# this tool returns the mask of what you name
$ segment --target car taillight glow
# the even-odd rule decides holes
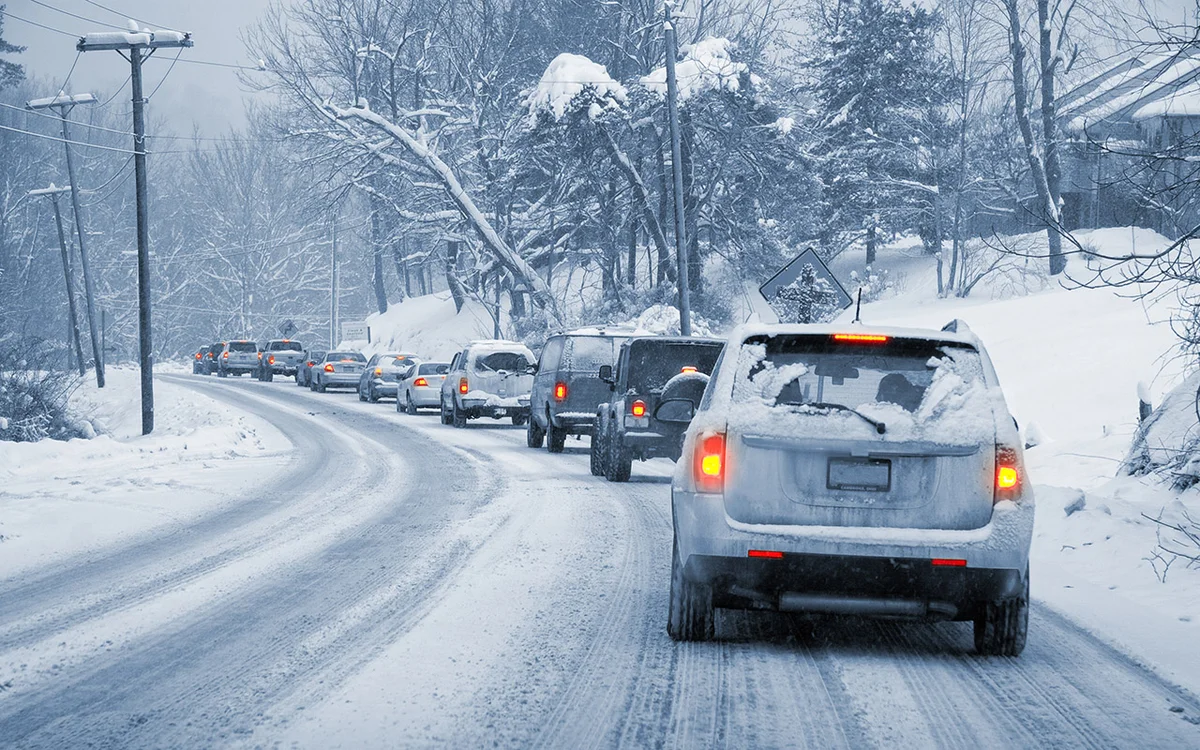
[[[414,382],[414,387],[428,387],[428,381],[423,377],[418,377]]]
[[[229,352],[225,352],[222,354],[222,358],[224,359],[228,359],[229,355]]]
[[[331,373],[335,371],[335,366],[331,363],[324,365],[324,371],[327,372]]]
[[[198,360],[202,359],[202,357],[201,353],[197,352],[195,356],[195,359]]]
[[[720,433],[708,433],[700,436],[696,444],[694,466],[697,491],[702,492],[722,492],[724,487],[726,448],[725,435]]]
[[[779,551],[750,549],[752,550],[748,550],[747,556],[753,558],[783,559],[784,553]]]
[[[383,375],[381,374],[383,374],[382,368],[378,367],[374,369],[374,375],[378,377]]]
[[[262,360],[263,356],[262,352],[258,352],[257,354],[257,358],[260,362]]]
[[[272,365],[275,364],[275,359],[274,355],[269,355],[268,360],[268,364]]]
[[[997,445],[995,458],[994,501],[1013,500],[1019,496],[1021,481],[1017,450],[1009,446]]]
[[[935,558],[931,560],[931,565],[939,567],[966,567],[967,561],[964,559]]]
[[[681,368],[681,373],[694,373],[698,372],[698,368],[694,366],[685,366]]]
[[[565,401],[568,393],[568,388],[566,383],[562,382],[557,382],[554,387],[554,399],[559,402]]]
[[[872,334],[843,333],[833,335],[834,341],[846,343],[863,343],[880,344],[887,343],[890,339],[888,335]]]
[[[646,413],[646,404],[641,400],[636,400],[631,405],[631,415],[637,418],[645,417]]]
[[[469,390],[468,379],[464,377],[460,379],[458,389],[461,394],[467,394]]]

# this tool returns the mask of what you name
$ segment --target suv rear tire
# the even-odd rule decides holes
[[[464,411],[459,409],[456,402],[452,402],[452,411],[451,415],[452,419],[452,423],[455,428],[465,428],[467,425],[467,417]]]
[[[538,425],[537,420],[531,417],[527,427],[527,447],[534,449],[540,449],[543,444],[545,436],[545,431]]]
[[[555,427],[552,422],[548,422],[546,431],[547,445],[547,450],[551,453],[561,453],[564,451],[567,432],[566,428]]]
[[[443,400],[440,409],[440,420],[442,425],[452,425],[452,414],[447,410]]]
[[[602,420],[598,415],[596,423],[596,427],[591,437],[589,454],[590,466],[590,471],[593,476],[604,476],[605,471],[604,464],[604,447],[607,442]]]
[[[684,576],[682,564],[680,560],[677,541],[673,541],[672,560],[667,631],[669,636],[676,641],[710,641],[715,635],[715,614],[712,602],[712,586],[691,582]]]
[[[530,419],[530,415],[520,414],[514,414],[511,418],[512,424],[515,426],[525,426]]]
[[[610,433],[607,455],[604,462],[605,478],[611,482],[627,482],[631,475],[633,457],[631,449],[622,444],[619,433]]]
[[[983,655],[1015,657],[1021,654],[1026,644],[1028,629],[1029,605],[1029,573],[1026,574],[1023,593],[1018,597],[1011,599],[985,603],[974,620],[974,641],[977,652]]]
[[[273,382],[274,371],[269,367],[264,370],[263,377],[263,382]]]

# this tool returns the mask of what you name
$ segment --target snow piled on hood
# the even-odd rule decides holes
[[[588,104],[588,117],[594,119],[606,111],[617,109],[626,101],[627,93],[626,88],[610,77],[605,67],[582,55],[562,53],[550,63],[528,101],[530,116],[530,126],[535,125],[540,112],[549,112],[556,121],[560,120],[576,100],[585,95],[592,101],[581,100],[580,104]]]
[[[741,84],[741,75],[749,70],[746,64],[733,61],[730,52],[737,48],[735,43],[726,38],[710,37],[698,43],[682,47],[683,57],[676,65],[676,75],[680,100],[685,101],[695,94],[711,91],[722,91],[737,92]],[[640,81],[649,90],[664,97],[667,93],[666,78],[666,66],[655,69]]]

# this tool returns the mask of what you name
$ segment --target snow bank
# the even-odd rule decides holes
[[[93,382],[85,382],[71,400],[71,409],[91,422],[99,434],[94,439],[46,440],[35,443],[0,443],[0,577],[56,562],[75,554],[118,543],[159,528],[207,513],[231,501],[229,488],[248,488],[284,466],[292,444],[271,425],[172,382],[156,379],[156,432],[141,436],[139,374],[135,368],[109,367],[106,388],[99,391]]]
[[[536,124],[539,113],[548,111],[556,121],[561,119],[573,103],[579,106],[588,105],[588,116],[593,119],[606,111],[617,109],[626,101],[627,93],[626,88],[610,77],[605,67],[581,55],[565,53],[559,55],[550,63],[528,101],[531,125]]]
[[[676,75],[679,99],[684,102],[694,95],[712,91],[738,92],[741,85],[741,76],[749,70],[746,64],[732,60],[731,53],[737,47],[730,39],[710,37],[694,45],[682,47],[683,57],[676,65]],[[641,79],[641,83],[652,92],[665,97],[667,92],[665,67],[659,67]],[[781,130],[783,125],[776,123]]]
[[[342,342],[342,346],[350,345],[362,349],[369,355],[377,352],[398,351],[411,351],[428,360],[448,361],[472,341],[491,338],[495,328],[490,314],[480,303],[468,299],[461,312],[456,312],[453,300],[449,292],[445,291],[429,295],[406,298],[403,302],[391,305],[386,313],[368,315],[367,322],[371,332],[371,342]]]
[[[1125,463],[1130,473],[1145,474],[1170,468],[1175,486],[1190,486],[1200,481],[1200,419],[1197,402],[1200,394],[1200,372],[1193,374],[1168,394],[1135,436]],[[1139,397],[1151,398],[1150,393],[1139,393]]]

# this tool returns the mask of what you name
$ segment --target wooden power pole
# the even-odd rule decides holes
[[[47,188],[30,191],[29,196],[34,197],[44,196],[49,198],[53,206],[61,252],[61,256],[65,278],[69,320],[69,329],[78,365],[80,377],[86,376],[86,363],[84,359],[80,338],[74,289],[73,273],[71,267],[69,250],[63,225],[59,203],[59,197],[64,193],[69,192],[69,188],[58,188],[53,183]]]
[[[680,314],[680,335],[691,336],[689,269],[687,259],[686,221],[683,189],[682,156],[678,106],[678,89],[676,75],[677,40],[674,25],[673,12],[675,4],[672,0],[665,0],[664,10],[665,66],[668,109],[672,151],[672,167],[674,187],[675,236],[678,271],[678,302]]]
[[[80,38],[76,48],[80,53],[95,51],[116,51],[131,64],[135,177],[136,183],[136,219],[138,247],[139,349],[143,434],[150,434],[154,429],[152,335],[151,331],[150,254],[148,231],[148,188],[146,168],[146,142],[142,77],[142,64],[161,48],[189,48],[193,46],[190,34],[176,31],[131,31],[129,32],[101,32],[88,34]]]
[[[95,310],[93,278],[91,274],[83,219],[79,199],[79,189],[72,156],[69,122],[69,114],[76,106],[96,104],[97,98],[91,93],[71,95],[60,92],[56,97],[27,101],[26,108],[31,110],[52,109],[58,113],[61,120],[72,205],[84,282],[86,309],[97,386],[102,389],[105,385],[104,364],[98,332]]]

